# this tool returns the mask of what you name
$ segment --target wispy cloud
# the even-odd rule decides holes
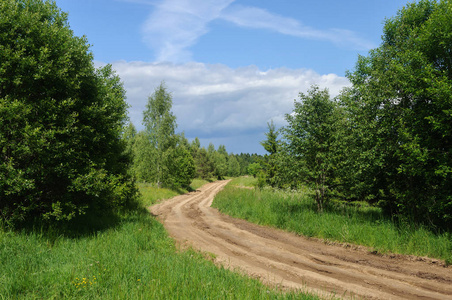
[[[254,7],[250,7],[239,5],[232,5],[222,11],[221,18],[242,27],[271,30],[283,34],[303,38],[325,40],[342,45],[347,44],[360,50],[367,50],[375,46],[372,43],[360,38],[354,33],[352,31],[341,29],[320,30],[304,25],[297,20],[277,15],[260,8]]]
[[[182,62],[191,60],[191,53],[188,48],[193,46],[200,37],[208,32],[207,24],[213,20],[218,18],[222,10],[235,0],[212,0],[208,1],[204,0],[166,0],[156,6],[155,10],[151,14],[143,26],[144,39],[147,44],[157,51],[157,61],[161,61]]]
[[[327,30],[320,30],[304,25],[298,20],[278,15],[257,7],[242,6],[234,4],[234,0],[164,0],[154,6],[155,8],[146,21],[143,26],[144,41],[156,52],[156,61],[183,62],[191,61],[192,55],[190,47],[196,44],[199,38],[209,32],[209,23],[217,19],[221,19],[242,27],[269,30],[282,34],[307,39],[315,39],[328,41],[338,45],[345,45],[360,50],[367,50],[375,46],[373,44],[359,37],[353,32],[348,30],[335,28]],[[155,1],[138,0],[124,0],[122,1],[153,3]]]
[[[188,138],[200,137],[201,141],[212,142],[216,145],[225,144],[228,150],[236,153],[245,152],[264,152],[259,145],[259,141],[263,140],[267,122],[273,119],[278,126],[284,125],[284,115],[293,111],[293,101],[298,98],[298,92],[306,92],[312,84],[317,84],[322,87],[328,88],[333,96],[337,95],[341,89],[349,84],[348,79],[333,74],[321,75],[311,70],[301,69],[296,70],[283,68],[263,71],[254,66],[233,69],[223,65],[208,65],[201,63],[188,63],[184,64],[162,63],[130,62],[121,61],[113,63],[113,67],[124,82],[128,101],[131,106],[129,113],[131,120],[137,128],[142,129],[142,115],[148,97],[160,83],[163,79],[173,96],[173,111],[177,117],[178,129],[185,132]]]

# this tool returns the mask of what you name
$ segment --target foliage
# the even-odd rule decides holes
[[[276,181],[278,170],[277,171],[278,163],[277,159],[278,155],[279,150],[280,152],[280,147],[278,139],[278,131],[277,131],[273,121],[271,123],[267,123],[268,128],[268,132],[265,134],[267,138],[266,140],[261,142],[261,144],[268,153],[262,161],[263,168],[265,169],[265,175],[267,183],[272,186],[277,186],[277,179]]]
[[[137,180],[143,182],[156,182],[155,163],[155,150],[152,146],[150,141],[149,134],[145,131],[140,131],[134,136],[129,138],[133,140],[126,142],[132,145],[133,163],[132,167],[133,173]]]
[[[295,107],[292,114],[287,114],[286,117],[288,124],[284,129],[285,149],[288,155],[292,157],[293,168],[295,174],[295,179],[310,186],[314,192],[319,211],[322,211],[328,199],[328,194],[333,186],[337,184],[337,177],[335,173],[337,158],[335,154],[337,137],[337,128],[340,112],[338,106],[331,100],[327,90],[320,90],[318,86],[314,86],[309,90],[307,95],[300,93],[300,98],[299,102],[295,102]]]
[[[153,153],[152,157],[154,161],[153,165],[156,167],[153,170],[157,183],[170,184],[166,181],[170,178],[163,173],[168,170],[168,166],[165,165],[164,161],[168,162],[168,158],[172,153],[165,153],[175,146],[176,140],[175,136],[176,118],[171,111],[172,105],[172,96],[167,90],[163,82],[155,89],[153,94],[149,96],[148,101],[146,105],[146,109],[143,113],[143,123],[146,128],[146,136],[149,140]]]
[[[230,155],[228,161],[228,168],[227,175],[231,177],[238,177],[240,174],[241,170],[240,165],[238,160],[234,155]]]
[[[228,156],[222,153],[216,151],[211,154],[210,158],[213,162],[214,166],[214,176],[219,179],[223,179],[227,174],[228,170]]]
[[[241,169],[240,174],[243,175],[253,175],[248,173],[249,165],[255,163],[260,163],[262,158],[262,156],[257,154],[241,153],[236,155],[235,155],[237,159],[239,162]]]
[[[35,0],[5,0],[0,3],[0,145],[0,205],[1,217],[11,221],[36,217],[48,220],[67,220],[84,213],[89,207],[109,208],[126,205],[134,199],[135,189],[127,174],[128,159],[125,153],[125,146],[120,137],[126,119],[127,107],[122,84],[109,65],[96,70],[93,65],[93,58],[85,38],[75,37],[69,27],[66,14],[62,13],[54,3]]]
[[[248,174],[253,176],[255,179],[257,175],[262,169],[261,165],[258,163],[253,163],[248,165]]]
[[[382,46],[371,51],[367,57],[360,57],[354,72],[347,75],[354,86],[344,98],[347,105],[353,113],[355,123],[360,133],[364,133],[372,139],[365,139],[361,149],[370,164],[362,171],[373,176],[364,179],[387,212],[402,218],[408,218],[437,226],[446,227],[452,224],[452,97],[452,62],[450,49],[452,48],[452,25],[449,21],[452,17],[452,4],[448,1],[424,1],[410,4],[398,12],[396,16],[385,21]]]
[[[224,145],[220,145],[216,151],[214,146],[211,142],[207,150],[203,147],[201,147],[199,139],[195,138],[190,145],[190,151],[195,161],[196,175],[197,178],[210,179],[214,177],[221,178],[225,176],[236,177],[242,175],[248,174],[248,165],[256,161],[259,156],[256,154],[251,155],[242,153],[238,155],[234,154],[228,154]]]
[[[162,167],[164,168],[163,172],[162,177],[164,183],[169,186],[178,188],[183,187],[185,188],[189,186],[196,173],[195,164],[194,160],[186,146],[182,143],[186,138],[182,136],[178,136],[179,141],[174,148],[169,148],[164,154]]]
[[[136,129],[133,123],[129,122],[124,128],[121,138],[125,144],[125,154],[131,159],[130,163],[134,162],[133,161],[133,156],[134,152],[133,150],[135,145],[134,144],[136,139],[137,133]],[[129,169],[131,172],[132,165],[131,165]]]
[[[162,83],[149,98],[149,102],[145,114],[145,123],[153,121],[152,126],[147,126],[147,130],[136,133],[130,123],[122,135],[128,149],[132,149],[133,162],[132,173],[139,181],[150,183],[154,182],[167,187],[187,188],[194,177],[206,180],[228,176],[234,177],[246,174],[247,166],[257,159],[257,155],[242,154],[238,155],[228,154],[224,145],[220,145],[217,150],[211,142],[207,149],[202,147],[197,136],[190,144],[183,134],[177,134],[173,131],[176,127],[175,117],[171,112],[171,96],[167,91]],[[161,112],[158,117],[153,110],[159,108],[167,112]],[[158,121],[169,126],[157,125]],[[164,145],[164,149],[158,149],[158,145]],[[161,134],[155,133],[161,129]],[[161,105],[157,102],[165,102]],[[161,142],[156,141],[161,138]]]
[[[294,111],[286,117],[288,125],[281,130],[284,134],[279,151],[274,152],[277,144],[274,129],[269,125],[268,139],[261,144],[271,153],[267,159],[266,173],[262,175],[272,186],[297,188],[300,184],[307,184],[314,193],[320,211],[325,201],[333,197],[353,201],[366,201],[372,204],[378,203],[387,214],[401,222],[419,222],[437,229],[452,230],[452,58],[451,54],[452,42],[452,5],[449,1],[422,0],[408,5],[399,11],[395,17],[386,19],[381,46],[358,58],[355,70],[347,74],[352,86],[343,90],[337,99],[331,100],[327,92],[314,86],[306,94],[300,94],[300,101],[295,103]]]
[[[205,148],[199,148],[193,153],[194,157],[196,169],[196,177],[199,178],[205,179],[209,179],[213,177],[214,169],[214,165],[212,161],[210,160],[207,152]]]

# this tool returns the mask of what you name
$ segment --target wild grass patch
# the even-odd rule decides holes
[[[230,184],[231,185],[239,187],[253,187],[257,186],[257,178],[250,176],[243,176],[239,177],[233,178]]]
[[[163,226],[149,215],[145,209],[141,208],[121,215],[111,226],[104,226],[104,229],[74,236],[66,235],[64,231],[25,230],[16,232],[0,228],[0,299],[317,299],[316,297],[297,293],[283,293],[265,286],[258,281],[251,279],[217,266],[204,258],[203,254],[193,251],[178,251],[173,240],[169,238]],[[161,189],[156,192],[156,187],[141,185],[143,207],[155,202],[162,197],[179,193]]]
[[[389,252],[403,254],[408,254],[443,259],[447,262],[452,260],[452,233],[435,233],[422,226],[411,224],[397,224],[384,217],[380,209],[364,203],[352,205],[344,203],[333,203],[322,213],[317,212],[316,204],[307,191],[274,190],[269,188],[259,189],[246,189],[238,188],[231,182],[216,197],[212,205],[224,213],[235,217],[245,219],[258,224],[273,226],[307,236],[367,246],[381,253]]]
[[[188,191],[184,190],[173,190],[166,188],[161,188],[156,185],[158,184],[150,183],[137,183],[141,196],[141,202],[145,208],[160,201],[164,199],[168,199]]]

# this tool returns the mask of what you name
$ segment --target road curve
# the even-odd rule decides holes
[[[306,238],[282,231],[253,224],[221,214],[215,209],[210,207],[215,196],[229,181],[218,181],[205,185],[196,192],[178,196],[150,207],[150,212],[160,220],[173,238],[181,245],[189,245],[196,249],[215,254],[215,261],[233,269],[240,269],[251,276],[259,278],[265,283],[276,285],[283,288],[299,289],[328,297],[332,294],[339,298],[368,299],[452,299],[452,268],[443,266],[436,260],[397,255],[385,256],[378,256],[360,247],[346,247],[339,245],[329,245],[318,240]]]

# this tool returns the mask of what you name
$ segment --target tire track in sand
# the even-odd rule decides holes
[[[216,262],[232,269],[239,269],[252,276],[259,278],[265,283],[279,286],[283,288],[299,289],[327,296],[332,294],[344,298],[383,299],[452,299],[452,269],[440,266],[437,261],[398,255],[390,256],[380,256],[374,255],[365,250],[347,248],[336,245],[328,245],[318,240],[305,238],[279,230],[256,225],[221,214],[215,209],[210,207],[215,196],[229,181],[218,181],[205,185],[196,192],[178,196],[148,208],[152,214],[158,217],[173,238],[181,245],[189,245],[198,250],[214,253]]]

